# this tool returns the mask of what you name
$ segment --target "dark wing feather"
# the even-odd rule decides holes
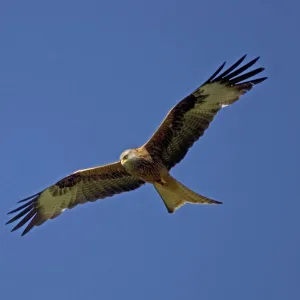
[[[63,210],[67,208],[70,209],[76,206],[76,205],[94,201],[115,195],[124,192],[130,191],[136,189],[145,183],[144,182],[128,174],[119,161],[111,164],[99,167],[78,171],[66,177],[39,193],[20,201],[26,203],[15,209],[9,212],[9,214],[20,212],[6,223],[7,224],[20,220],[18,224],[11,231],[15,231],[30,221],[21,235],[28,233],[34,226],[39,226],[49,219],[53,219],[62,213]]]
[[[204,133],[220,109],[235,102],[255,85],[264,81],[267,77],[255,79],[250,78],[263,71],[263,68],[258,68],[245,74],[241,74],[257,62],[258,58],[254,59],[240,68],[236,69],[245,59],[246,54],[225,71],[219,75],[225,64],[222,64],[212,76],[203,84],[191,94],[185,98],[174,107],[170,111],[158,129],[150,139],[144,146],[151,155],[160,157],[168,169],[170,169],[183,159],[189,149]]]

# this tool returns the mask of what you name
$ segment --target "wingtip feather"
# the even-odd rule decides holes
[[[248,54],[244,54],[238,61],[240,61],[240,63],[244,61]]]
[[[214,203],[217,204],[223,204],[223,202],[214,200]]]
[[[269,78],[267,77],[261,77],[263,78],[256,79],[252,81],[254,85],[255,84],[258,84],[266,80],[267,79]]]
[[[216,71],[213,76],[211,76],[209,83],[212,79],[213,82],[221,81],[220,80],[229,74],[241,64],[245,59],[247,55],[246,53],[244,56],[243,56],[239,59],[227,69],[222,73],[220,74],[216,77]],[[208,82],[209,81],[205,82],[208,83]]]
[[[30,200],[30,199],[40,195],[42,192],[38,192],[40,193],[37,193],[24,199],[22,199],[16,203],[20,203]]]
[[[224,61],[224,63],[210,76],[205,83],[205,84],[208,83],[216,77],[224,67],[226,63],[226,61]]]

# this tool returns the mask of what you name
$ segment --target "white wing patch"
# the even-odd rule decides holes
[[[239,90],[233,87],[226,86],[217,82],[215,83],[210,83],[203,86],[199,88],[193,93],[195,97],[202,97],[206,95],[209,96],[203,100],[205,101],[197,105],[201,106],[201,109],[207,109],[207,110],[215,108],[222,108],[227,106],[233,103],[239,99],[239,98],[243,93],[243,91],[239,91]]]
[[[41,215],[46,219],[50,219],[56,216],[61,213],[67,208],[70,203],[72,199],[72,194],[71,192],[65,193],[62,195],[52,196],[51,188],[44,191],[43,191],[38,200],[39,207],[38,207],[40,215]]]

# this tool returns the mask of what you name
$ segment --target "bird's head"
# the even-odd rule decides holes
[[[130,149],[123,151],[120,157],[121,164],[124,165],[130,160],[133,160],[138,158],[137,152],[136,149]]]

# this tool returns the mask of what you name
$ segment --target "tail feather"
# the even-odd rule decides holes
[[[171,176],[169,176],[164,184],[158,183],[154,183],[154,186],[157,191],[162,199],[169,213],[174,213],[176,209],[177,209],[186,203],[201,204],[222,204],[222,202],[210,199],[204,196],[198,194],[194,192],[188,188]]]

